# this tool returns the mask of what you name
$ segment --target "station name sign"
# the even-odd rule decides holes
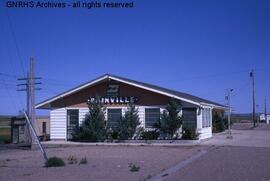
[[[100,103],[105,104],[127,104],[132,102],[134,103],[138,101],[138,98],[133,96],[127,96],[125,97],[100,97],[98,98]],[[89,104],[89,102],[93,102],[97,101],[97,98],[93,97],[91,97],[87,100]]]

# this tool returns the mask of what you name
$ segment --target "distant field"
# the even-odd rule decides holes
[[[3,126],[10,126],[11,124],[11,117],[9,116],[1,116],[0,114],[0,127]]]
[[[0,126],[0,136],[3,135],[5,135],[6,136],[11,134],[11,128],[1,128]]]
[[[3,120],[5,121],[1,120],[0,121],[0,127],[3,126],[10,126],[11,125],[11,121],[9,120]]]
[[[11,123],[11,116],[8,116],[0,115],[0,144],[7,143],[5,142],[10,142],[11,138],[11,127],[10,129]]]

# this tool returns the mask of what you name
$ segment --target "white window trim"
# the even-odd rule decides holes
[[[202,128],[207,128],[212,127],[212,111],[211,107],[203,107],[202,110]]]

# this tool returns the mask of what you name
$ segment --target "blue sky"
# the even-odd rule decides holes
[[[221,103],[225,103],[224,97],[227,89],[231,88],[235,89],[232,98],[232,104],[236,112],[252,112],[251,85],[249,74],[250,69],[255,69],[256,97],[259,112],[264,110],[264,96],[268,97],[268,106],[270,107],[269,77],[270,69],[270,2],[266,0],[203,0],[147,0],[135,0],[133,9],[77,9],[67,8],[61,9],[9,8],[5,7],[5,1],[1,1],[0,14],[0,101],[0,114],[16,114],[25,104],[25,92],[15,92],[17,83],[16,76],[23,76],[28,68],[30,55],[36,58],[36,74],[42,78],[42,90],[37,92],[37,102],[38,102],[106,73],[109,73],[162,86],[202,97]]]

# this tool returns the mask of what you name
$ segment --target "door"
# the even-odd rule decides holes
[[[79,128],[79,110],[73,109],[71,110],[67,110],[67,140],[71,140],[72,138],[72,134],[73,134],[75,130]]]

